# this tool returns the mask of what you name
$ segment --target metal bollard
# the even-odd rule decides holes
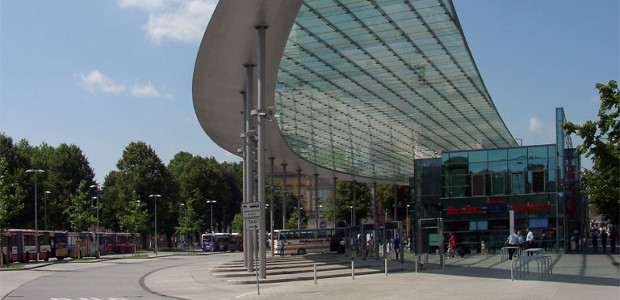
[[[314,264],[314,284],[317,284],[317,266],[318,265]]]
[[[386,259],[384,260],[385,270],[385,275],[387,278],[388,274],[388,260]]]
[[[354,273],[354,262],[355,261],[351,260],[351,273],[352,279],[353,281],[355,276]]]

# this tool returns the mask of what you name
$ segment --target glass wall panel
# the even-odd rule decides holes
[[[472,196],[481,196],[485,195],[485,174],[478,174],[472,176]]]
[[[508,169],[512,172],[521,172],[526,170],[527,168],[527,161],[525,160],[513,160],[508,162]]]
[[[545,172],[543,171],[532,171],[530,172],[529,173],[529,180],[532,186],[532,193],[541,193],[545,192]]]
[[[508,159],[511,160],[523,160],[527,158],[527,148],[510,148],[512,149],[508,149]]]
[[[511,188],[512,186],[512,194],[524,194],[525,192],[525,177],[523,173],[512,173]]]
[[[505,194],[506,190],[505,189],[506,182],[505,177],[505,173],[493,173],[492,176],[492,194],[495,195],[501,195]]]
[[[470,163],[469,165],[469,169],[472,173],[476,174],[477,173],[483,173],[487,171],[488,167],[487,162],[481,162],[479,163]]]
[[[508,170],[507,165],[507,161],[503,160],[505,161],[501,161],[489,162],[489,170],[492,172],[504,172]]]
[[[468,187],[453,187],[451,188],[450,189],[450,197],[464,197],[469,196],[468,189]]]
[[[556,179],[557,181],[557,174],[556,176],[557,171],[555,170],[550,170],[548,171],[547,186],[547,191],[550,192],[557,192],[557,184]]]
[[[469,155],[469,161],[471,165],[471,163],[480,162],[486,162],[487,160],[487,151],[471,151]]]
[[[531,170],[542,170],[546,169],[548,160],[547,158],[543,158],[541,159],[529,159],[528,162],[528,169]]]
[[[449,177],[450,179],[450,185],[451,187],[468,186],[469,184],[469,175],[454,175]]]
[[[506,160],[507,158],[507,149],[498,149],[496,150],[489,150],[488,153],[488,160],[491,161],[495,161]]]
[[[548,146],[538,146],[534,147],[528,147],[528,158],[531,159],[535,159],[544,158],[548,157],[547,152],[547,150]]]
[[[447,162],[449,164],[467,164],[468,162],[468,152],[452,152],[454,153],[449,153],[449,158]]]

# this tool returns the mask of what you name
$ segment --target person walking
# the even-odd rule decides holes
[[[506,243],[510,248],[508,249],[509,255],[509,259],[512,260],[512,259],[518,243],[518,237],[516,231],[509,235],[509,236],[507,240],[506,239]]]
[[[610,230],[609,239],[610,237],[610,242],[611,252],[615,254],[616,250],[616,244],[618,237],[618,232],[616,227],[611,227]]]
[[[393,240],[393,247],[395,252],[396,258],[397,261],[399,258],[399,257],[400,239],[398,234],[396,234],[395,238]]]
[[[593,251],[595,254],[597,251],[598,239],[599,235],[597,230],[595,229],[593,229],[591,233],[591,235]]]
[[[280,256],[282,257],[284,256],[284,252],[285,246],[283,241],[281,241],[280,246]]]
[[[481,256],[486,256],[484,257],[488,256],[488,253],[486,251],[486,246],[484,240],[482,240],[481,243]]]
[[[601,229],[600,237],[601,241],[602,248],[604,253],[606,252],[607,241],[608,235],[605,229]]]
[[[455,257],[456,245],[455,238],[453,234],[450,234],[448,249],[448,257]]]

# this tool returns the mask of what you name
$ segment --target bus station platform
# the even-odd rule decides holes
[[[262,279],[256,285],[256,275],[244,269],[242,261],[232,257],[228,262],[208,267],[199,263],[166,269],[150,274],[145,280],[145,286],[157,294],[182,299],[314,299],[373,299],[445,299],[449,298],[468,299],[522,299],[529,296],[538,299],[574,299],[617,298],[620,294],[620,257],[616,254],[549,254],[552,259],[553,273],[544,280],[537,280],[535,276],[511,281],[510,261],[501,261],[499,255],[482,256],[475,254],[446,259],[444,268],[440,267],[438,255],[430,255],[426,264],[415,272],[414,255],[406,252],[404,264],[394,259],[393,254],[388,261],[388,273],[385,275],[385,260],[351,258],[334,254],[274,257],[268,256],[266,279]],[[351,260],[355,266],[355,276],[351,274]],[[317,280],[314,280],[314,265],[317,269]]]

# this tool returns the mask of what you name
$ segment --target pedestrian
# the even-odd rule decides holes
[[[399,258],[399,253],[400,239],[398,234],[396,234],[395,238],[393,240],[393,247],[395,252],[396,258],[397,261]]]
[[[341,238],[339,245],[339,253],[345,253],[345,239],[343,238]]]
[[[593,251],[595,254],[597,251],[598,239],[599,235],[597,230],[595,229],[593,229],[591,233],[591,235]]]
[[[608,235],[605,229],[603,229],[605,228],[601,229],[600,238],[602,247],[604,254],[606,251],[607,241]]]
[[[282,257],[284,256],[284,252],[285,246],[283,241],[281,241],[280,246],[280,256]]]
[[[527,233],[526,238],[526,249],[529,249],[534,247],[534,235],[532,231],[528,228],[526,228]],[[532,255],[535,253],[529,252],[528,251],[528,256]]]
[[[524,239],[521,233],[521,231],[517,231],[517,235],[518,239],[517,246],[520,248],[522,248],[524,243]]]
[[[486,249],[485,241],[483,239],[481,242],[481,256],[486,256],[484,257],[488,256],[488,252],[487,254]]]
[[[452,234],[450,234],[448,249],[448,257],[455,257],[456,244],[454,235]]]
[[[512,260],[512,259],[518,243],[518,236],[516,232],[511,233],[505,243],[509,246],[508,253],[509,251],[509,259]]]
[[[611,252],[615,254],[616,250],[616,244],[618,237],[618,231],[616,227],[611,227],[610,230],[609,239],[610,237],[610,242]]]

